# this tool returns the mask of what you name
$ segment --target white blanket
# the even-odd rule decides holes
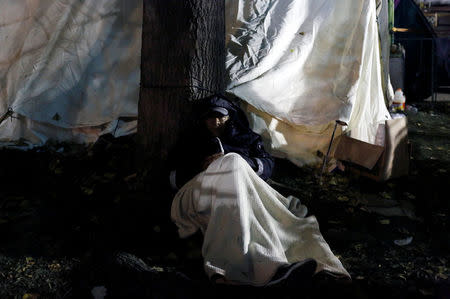
[[[238,154],[230,153],[212,163],[207,170],[198,175],[181,188],[173,200],[171,212],[172,219],[178,227],[180,237],[184,238],[194,234],[199,228],[204,233],[204,241],[202,250],[205,270],[209,277],[215,274],[223,275],[226,281],[233,283],[248,284],[258,286],[265,285],[272,277],[280,265],[312,258],[318,262],[318,271],[327,270],[340,275],[349,276],[339,260],[332,252],[320,233],[318,223],[314,216],[304,218],[295,216],[305,211],[298,199],[284,197],[262,180]]]

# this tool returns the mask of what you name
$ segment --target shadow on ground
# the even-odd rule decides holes
[[[450,160],[450,125],[448,113],[445,106],[443,111],[432,112],[422,109],[419,113],[409,116],[409,135],[414,148],[410,177],[379,183],[345,173],[334,173],[326,175],[323,186],[317,185],[317,168],[311,167],[298,168],[286,161],[278,160],[273,179],[279,184],[275,186],[282,194],[297,196],[318,219],[324,237],[352,275],[353,283],[343,285],[320,279],[284,288],[260,288],[215,285],[207,280],[202,268],[201,248],[201,234],[182,241],[178,238],[175,227],[170,221],[169,212],[172,194],[161,194],[158,189],[148,190],[135,175],[135,136],[129,136],[116,139],[104,135],[94,146],[86,147],[70,144],[51,144],[25,152],[11,149],[1,149],[0,154],[0,178],[2,183],[0,191],[0,298],[37,298],[89,298],[93,286],[106,286],[110,298],[182,298],[248,296],[255,298],[317,298],[341,295],[350,298],[450,298],[449,264],[450,252],[449,207],[448,195]],[[117,266],[113,258],[117,252],[129,252],[141,258],[152,270],[141,273]]]

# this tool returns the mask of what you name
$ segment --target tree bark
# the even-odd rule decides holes
[[[141,83],[140,98],[138,108],[138,138],[141,146],[139,155],[140,165],[145,167],[150,173],[150,177],[157,176],[164,167],[169,153],[175,145],[181,134],[185,133],[191,126],[190,118],[193,101],[217,92],[224,92],[225,39],[224,0],[144,0],[144,11],[141,62]]]

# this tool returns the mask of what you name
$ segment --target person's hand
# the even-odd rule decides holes
[[[214,154],[205,158],[202,164],[202,170],[206,170],[211,163],[217,159],[223,156],[225,154],[221,153],[216,153],[218,154]]]

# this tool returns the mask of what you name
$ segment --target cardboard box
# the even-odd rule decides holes
[[[410,152],[408,144],[407,123],[407,118],[405,117],[386,121],[385,126],[384,146],[374,145],[346,136],[341,136],[337,142],[333,156],[338,160],[345,162],[346,166],[352,171],[378,181],[382,181],[403,176],[408,175],[409,171],[409,166]]]

